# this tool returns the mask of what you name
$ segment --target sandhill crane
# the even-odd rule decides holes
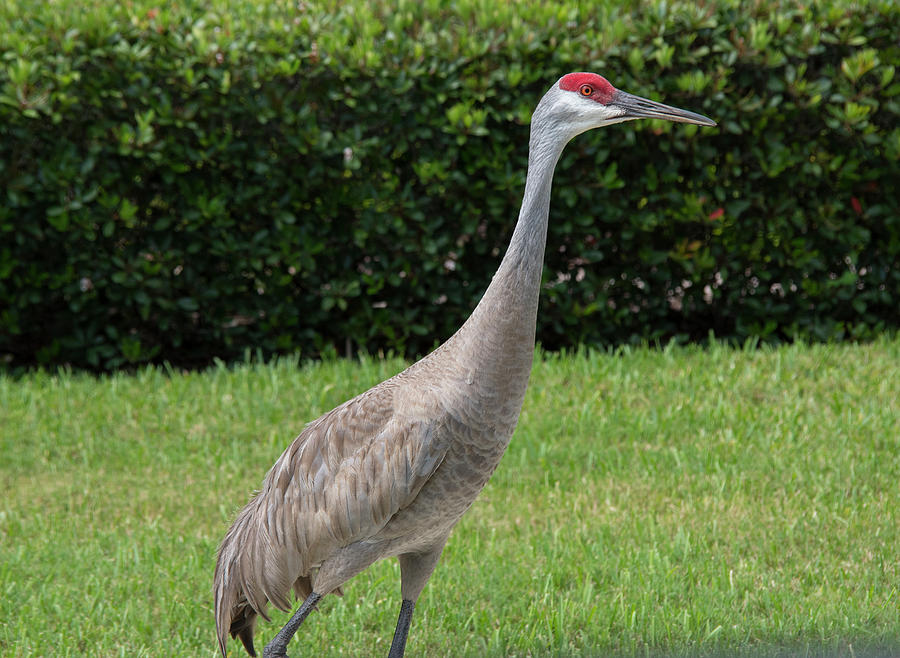
[[[380,559],[395,556],[400,560],[402,602],[389,658],[403,657],[415,603],[434,569],[451,530],[484,487],[506,449],[517,422],[532,366],[537,313],[553,171],[566,143],[588,129],[639,118],[655,118],[704,126],[717,125],[706,117],[624,93],[594,73],[570,73],[555,83],[538,104],[531,121],[528,168],[523,201],[509,247],[482,299],[460,329],[438,348],[400,373],[339,406],[307,425],[270,469],[258,494],[241,510],[220,546],[214,579],[215,611],[219,648],[225,657],[227,636],[239,637],[250,655],[255,656],[253,633],[257,614],[266,617],[267,603],[288,611],[290,589],[303,604],[263,650],[264,658],[286,657],[286,646],[304,619],[326,593],[338,593],[346,581]]]

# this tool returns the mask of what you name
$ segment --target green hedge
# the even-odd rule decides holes
[[[760,337],[764,340],[860,338],[900,326],[900,76],[896,75],[900,13],[893,3],[728,3],[662,2],[584,6],[576,1],[540,7],[499,3],[344,2],[324,11],[311,3],[235,0],[160,7],[145,0],[89,8],[73,0],[41,4],[13,0],[0,5],[0,121],[0,361],[11,367],[58,363],[101,370],[151,360],[191,366],[246,352],[383,350],[423,353],[453,332],[479,299],[504,251],[523,191],[530,112],[544,90],[565,71],[596,70],[625,90],[706,114],[720,122],[718,130],[636,121],[581,136],[564,152],[555,182],[538,339],[548,348],[651,340]]]

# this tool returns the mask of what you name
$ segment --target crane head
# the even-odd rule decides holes
[[[543,114],[557,125],[564,126],[569,138],[591,129],[625,121],[643,118],[656,118],[674,122],[689,123],[704,126],[717,126],[716,122],[702,115],[636,96],[617,89],[603,77],[594,73],[577,72],[565,75],[552,87],[539,106]]]

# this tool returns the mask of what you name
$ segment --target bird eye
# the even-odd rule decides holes
[[[581,86],[579,91],[581,95],[587,97],[591,96],[594,92],[593,87],[587,84]]]

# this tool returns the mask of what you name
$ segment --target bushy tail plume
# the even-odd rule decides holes
[[[310,575],[301,575],[305,570],[295,546],[287,547],[284,535],[276,538],[270,534],[267,521],[265,492],[254,497],[239,514],[220,545],[214,578],[215,616],[219,649],[225,658],[228,635],[240,639],[250,656],[256,656],[252,636],[258,615],[269,621],[266,611],[269,603],[282,610],[289,611],[291,607],[290,596],[291,588],[300,600],[304,600],[312,591]]]
[[[261,608],[254,607],[244,589],[241,554],[246,550],[250,518],[249,504],[240,514],[226,535],[219,549],[214,578],[215,615],[218,643],[222,656],[226,658],[226,645],[229,632],[232,637],[239,637],[250,656],[256,656],[253,641],[253,632],[258,612],[264,611],[265,602]]]

